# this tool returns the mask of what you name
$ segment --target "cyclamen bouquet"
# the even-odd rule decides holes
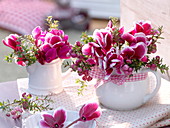
[[[168,68],[165,64],[162,64],[162,59],[158,56],[152,58],[148,55],[151,54],[156,53],[157,47],[158,39],[164,39],[161,37],[162,31],[162,26],[157,29],[152,27],[150,21],[140,21],[135,23],[133,28],[127,32],[124,31],[124,27],[119,27],[121,28],[116,27],[117,19],[111,19],[108,23],[107,27],[103,29],[97,29],[94,31],[92,36],[90,36],[85,33],[82,34],[82,42],[78,41],[76,43],[72,49],[70,53],[71,56],[76,59],[71,66],[72,70],[77,72],[81,76],[84,81],[91,81],[93,78],[93,74],[90,74],[91,70],[95,69],[96,67],[104,72],[106,81],[113,74],[129,76],[133,75],[133,73],[138,71],[143,68],[149,68],[153,70],[160,69],[161,73],[165,73]]]
[[[6,38],[6,39],[2,41],[5,45],[13,49],[14,50],[10,55],[6,57],[6,59],[8,62],[12,62],[13,58],[15,60],[16,64],[23,66],[28,66],[36,62],[37,61],[42,64],[49,63],[54,60],[59,58],[62,59],[66,59],[70,58],[69,54],[67,54],[70,50],[72,46],[70,44],[68,41],[68,35],[65,35],[63,30],[59,30],[57,21],[52,21],[52,17],[48,17],[47,20],[49,26],[49,30],[47,31],[43,31],[41,27],[37,27],[32,31],[32,35],[28,35],[20,36],[16,34],[12,34],[7,37]]]

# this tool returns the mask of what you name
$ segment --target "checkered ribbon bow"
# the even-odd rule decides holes
[[[96,88],[101,85],[108,82],[111,82],[118,85],[123,85],[125,81],[126,82],[131,82],[145,80],[148,75],[148,73],[147,72],[143,73],[139,73],[133,74],[134,75],[130,77],[126,75],[112,75],[108,78],[110,79],[105,80],[105,72],[101,69],[99,67],[95,66],[96,67],[91,68],[90,72],[89,70],[89,75],[93,78],[97,79],[97,83],[95,85]]]

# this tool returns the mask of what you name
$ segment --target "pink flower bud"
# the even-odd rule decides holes
[[[16,110],[12,110],[10,113],[12,114],[10,115],[15,115],[16,114]]]
[[[91,65],[95,65],[96,63],[96,61],[94,59],[90,58],[85,61]]]
[[[69,53],[72,58],[78,57],[77,56],[77,54],[72,50],[70,50]]]
[[[78,60],[77,59],[75,63],[77,64],[75,65],[78,65],[83,61],[79,59]]]
[[[19,107],[15,107],[14,109],[19,112],[22,113],[24,111]]]
[[[26,96],[31,98],[32,96],[33,95],[29,94]]]
[[[129,69],[129,66],[127,65],[125,65],[121,68],[125,71]]]
[[[14,120],[18,118],[18,116],[17,115],[13,115],[12,117]]]
[[[132,73],[128,71],[124,71],[125,76],[126,75],[130,75]]]
[[[6,116],[9,117],[10,117],[10,113],[6,113]]]
[[[107,25],[107,27],[112,28],[113,26],[113,24],[111,20],[110,19]]]
[[[150,69],[152,70],[156,70],[157,67],[156,64],[151,64]]]
[[[160,60],[160,56],[156,56],[156,59],[159,60]]]
[[[87,81],[91,81],[93,78],[90,76],[88,76],[87,79]]]
[[[87,80],[87,76],[85,75],[81,78],[85,81]]]
[[[131,64],[132,62],[129,58],[128,60],[127,58],[126,63]]]
[[[77,41],[76,44],[76,46],[81,46],[81,42],[79,41]]]
[[[14,119],[18,119],[22,116],[20,115],[13,115],[12,118]]]
[[[23,109],[25,110],[29,108],[29,106],[28,102],[23,102],[22,105]]]
[[[81,69],[83,68],[78,67],[77,70],[80,72],[84,71]]]
[[[134,70],[131,68],[129,68],[128,71],[131,72]]]
[[[74,64],[70,66],[72,67],[71,68],[74,70],[78,69],[76,68],[78,67]]]
[[[140,60],[143,62],[148,62],[148,60],[147,56],[145,56]]]
[[[85,70],[83,73],[87,76],[89,74],[88,70]]]
[[[25,97],[26,93],[25,91],[22,95],[22,97]]]

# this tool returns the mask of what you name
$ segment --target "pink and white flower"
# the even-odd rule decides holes
[[[79,112],[80,119],[78,120],[80,121],[84,121],[82,122],[93,120],[100,117],[101,113],[101,112],[97,110],[98,108],[98,104],[96,103],[90,103],[83,105]]]
[[[13,49],[14,50],[19,50],[20,48],[20,46],[17,46],[21,44],[21,42],[19,42],[17,38],[20,37],[16,34],[11,34],[5,38],[6,39],[1,41],[5,44],[3,45],[5,45]]]
[[[58,58],[62,59],[66,59],[70,58],[69,54],[68,54],[72,47],[68,41],[68,36],[64,34],[64,31],[60,30],[52,29],[51,31],[47,32],[43,32],[41,28],[39,27],[38,27],[34,29],[32,33],[34,38],[37,40],[34,42],[39,42],[41,43],[37,43],[39,48],[37,57],[38,61],[42,64],[49,63],[54,60]]]
[[[54,111],[53,115],[47,113],[45,114],[40,115],[42,116],[42,119],[39,124],[40,124],[40,128],[63,128],[64,124],[64,123],[66,120],[66,114],[65,110],[61,109]]]

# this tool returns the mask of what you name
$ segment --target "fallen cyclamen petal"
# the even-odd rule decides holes
[[[40,120],[40,124],[39,122],[40,128],[50,128],[50,127],[44,120]]]
[[[65,124],[64,123],[66,119],[66,114],[65,110],[61,109],[59,110],[54,111],[53,118],[54,116],[55,122],[56,123],[59,125]],[[60,118],[59,119],[59,117],[60,117]]]
[[[101,112],[99,111],[95,111],[94,113],[87,117],[87,120],[92,120],[100,117],[101,116]]]
[[[64,109],[57,109],[59,110],[55,110],[53,114],[53,115],[46,113],[45,113],[41,115],[42,119],[42,121],[41,119],[39,123],[40,127],[41,128],[62,128],[64,125],[65,120],[66,122],[66,113]]]
[[[55,121],[54,117],[50,114],[42,114],[42,117],[45,122],[50,126],[53,126],[55,122]]]

